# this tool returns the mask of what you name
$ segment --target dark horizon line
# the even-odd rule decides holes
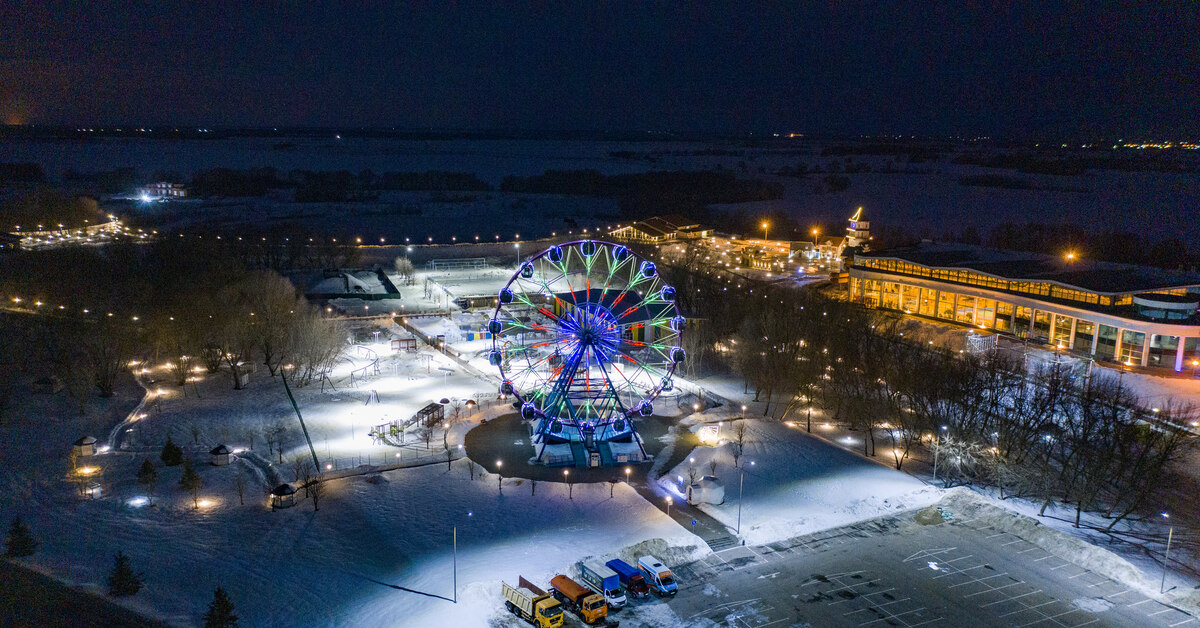
[[[665,141],[697,142],[702,141],[784,141],[790,140],[903,142],[977,142],[1001,145],[1010,144],[1053,143],[1086,144],[1099,143],[1093,148],[1105,148],[1118,141],[1187,141],[1191,138],[1140,137],[1135,135],[1105,135],[1042,137],[1001,137],[992,135],[887,133],[803,133],[791,131],[749,132],[683,132],[644,130],[545,129],[514,129],[454,127],[321,126],[311,125],[261,126],[238,125],[222,126],[167,124],[103,124],[31,124],[0,124],[0,138],[27,137],[50,138],[124,137],[206,139],[237,137],[306,137],[383,138],[417,140],[477,139],[482,140],[534,140],[541,139],[644,142]]]

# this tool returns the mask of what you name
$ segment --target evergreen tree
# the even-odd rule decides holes
[[[14,517],[12,525],[8,533],[6,541],[6,555],[14,557],[28,556],[33,554],[38,544],[38,543],[32,536],[29,529],[19,517]]]
[[[201,479],[195,472],[190,459],[185,459],[183,472],[179,482],[180,487],[191,492],[194,503],[194,508],[198,508],[198,501],[197,492],[201,485]]]
[[[137,481],[141,484],[147,487],[147,491],[151,504],[153,499],[153,488],[157,481],[157,473],[151,460],[147,457],[144,461],[139,470],[137,476]]]
[[[119,551],[115,556],[114,567],[108,578],[109,594],[115,596],[135,595],[143,586],[144,580],[144,574],[134,572],[129,562],[129,558]]]
[[[237,626],[238,618],[233,612],[234,608],[232,603],[227,596],[224,590],[219,586],[215,589],[213,601],[210,604],[208,611],[204,616],[204,624],[205,628],[228,628]]]
[[[182,450],[178,445],[174,444],[169,436],[163,448],[160,456],[163,462],[167,466],[176,466],[183,462],[183,454]]]

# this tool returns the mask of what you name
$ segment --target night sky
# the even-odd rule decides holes
[[[621,132],[984,135],[1013,138],[1110,136],[1177,139],[1200,136],[1200,9],[1194,1],[1113,3],[991,2],[554,3],[462,2],[361,3],[269,2],[159,3],[0,2],[0,114],[5,123],[249,126],[356,126],[452,129],[586,130]]]

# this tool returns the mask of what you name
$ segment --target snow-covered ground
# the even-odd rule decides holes
[[[939,499],[939,492],[917,479],[836,448],[779,423],[749,418],[739,467],[734,466],[733,422],[724,417],[720,435],[723,445],[697,447],[688,458],[662,476],[660,484],[672,492],[677,500],[685,500],[690,468],[700,476],[710,475],[710,462],[716,460],[716,475],[724,483],[725,501],[720,505],[704,504],[699,508],[732,529],[737,526],[739,514],[739,482],[744,479],[740,508],[741,536],[749,544],[763,544],[909,509],[923,507]]]
[[[86,429],[105,441],[100,419],[90,423],[29,422],[0,428],[5,443],[27,438],[40,446],[25,448],[5,447],[0,518],[22,514],[43,544],[30,563],[67,582],[101,590],[114,552],[123,550],[146,576],[147,589],[123,603],[185,625],[196,624],[217,584],[228,588],[245,625],[480,625],[503,611],[498,582],[523,576],[542,583],[587,556],[612,556],[631,544],[658,553],[668,560],[685,561],[707,554],[709,548],[623,484],[609,498],[609,485],[575,484],[571,500],[564,485],[540,483],[532,496],[530,482],[508,479],[499,495],[496,476],[476,469],[473,481],[465,460],[364,475],[332,481],[317,513],[306,500],[290,510],[270,511],[266,495],[272,474],[291,481],[290,459],[308,454],[281,384],[260,370],[244,391],[233,391],[227,374],[205,375],[187,393],[167,385],[133,416],[146,415],[116,431],[118,447],[86,462],[103,488],[103,499],[83,500],[69,477],[68,445]],[[294,391],[323,464],[394,463],[397,449],[370,443],[366,426],[395,417],[406,417],[432,397],[469,395],[491,387],[469,376],[442,355],[425,353],[384,360],[380,374],[350,388],[348,371],[367,365],[367,356],[351,354],[355,363],[342,365],[334,375],[337,393],[313,385]],[[168,434],[194,459],[203,484],[195,510],[191,496],[177,486],[181,467],[162,467],[157,451]],[[288,425],[283,465],[268,465],[261,427],[278,419]],[[137,467],[148,456],[156,465],[160,479],[152,495],[135,481]],[[207,450],[222,440],[239,451],[230,467],[211,467]],[[453,528],[458,530],[458,605],[435,596],[453,598]],[[472,421],[464,421],[448,435],[452,450]],[[244,506],[239,503],[235,478],[249,477]],[[141,377],[166,377],[160,364]],[[378,392],[380,402],[363,403],[371,390]],[[251,430],[255,430],[255,451],[246,451]],[[43,405],[65,399],[37,397]],[[422,445],[403,454],[420,457]]]

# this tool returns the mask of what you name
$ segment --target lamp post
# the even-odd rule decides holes
[[[935,457],[933,471],[933,478],[936,482],[937,478],[937,466],[938,456],[940,441],[940,432],[935,441]],[[948,428],[944,425],[941,426],[941,431],[945,432]]]
[[[739,492],[738,509],[737,524],[735,533],[740,535],[740,525],[742,505],[742,499],[744,483],[744,466],[739,468]],[[750,461],[751,466],[755,465],[754,461]]]
[[[518,242],[513,244],[516,251],[516,263],[519,268],[520,265],[520,252],[519,254],[520,243]]]
[[[1168,540],[1164,556],[1163,571],[1163,575],[1160,584],[1160,594],[1164,593],[1166,573],[1167,573],[1167,567],[1169,559],[1169,553],[1173,536],[1173,525],[1169,529]],[[1162,517],[1169,520],[1169,514],[1163,511]]]
[[[569,472],[568,468],[563,470],[564,481],[568,484],[569,490],[569,499],[573,499],[573,485],[569,479]]]
[[[761,226],[764,232],[764,240],[766,240],[769,238],[767,237],[769,226],[769,222],[765,221],[764,221]]]
[[[666,512],[667,516],[670,517],[670,510],[672,502],[672,497],[668,496],[667,495],[666,500],[667,507]]]
[[[498,491],[502,496],[502,475],[500,475],[502,464],[502,460],[497,460],[496,463],[498,479]]]
[[[627,484],[630,483],[630,479],[631,469],[630,467],[625,467],[624,472]]]

